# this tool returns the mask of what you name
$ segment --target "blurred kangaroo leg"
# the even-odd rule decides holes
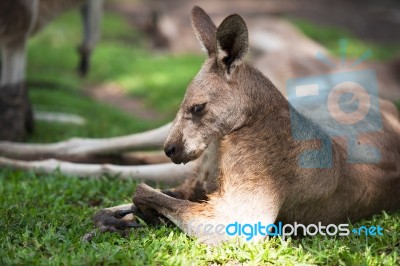
[[[0,86],[2,87],[7,85],[18,84],[22,82],[25,78],[26,56],[25,45],[26,41],[21,39],[21,42],[8,44],[3,45],[2,50],[2,66]]]
[[[81,10],[83,22],[83,26],[84,36],[83,41],[81,45],[78,49],[81,58],[80,59],[78,70],[81,76],[85,76],[89,70],[90,64],[90,56],[91,52],[94,48],[100,37],[100,33],[101,23],[103,8],[103,0],[87,0],[87,2],[82,6]]]
[[[31,132],[33,131],[33,118],[31,105],[28,96],[27,89],[24,83],[26,61],[25,40],[15,45],[3,45],[2,50],[2,67],[0,89],[0,139],[5,140],[21,140],[26,136],[26,131]]]
[[[36,0],[29,1],[25,0],[17,3],[11,4],[7,6],[12,14],[16,16],[2,17],[1,23],[5,25],[3,39],[1,44],[2,62],[0,86],[0,139],[5,140],[22,140],[25,136],[27,131],[32,133],[33,129],[33,118],[31,106],[28,96],[26,87],[24,83],[26,67],[26,46],[27,40],[34,27],[37,19],[39,2]]]

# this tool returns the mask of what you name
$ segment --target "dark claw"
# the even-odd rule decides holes
[[[118,210],[114,212],[114,217],[117,218],[122,218],[127,215],[135,212],[134,210],[130,209],[128,210]]]
[[[132,228],[139,228],[144,227],[143,225],[133,222],[127,222],[126,225],[127,227]]]

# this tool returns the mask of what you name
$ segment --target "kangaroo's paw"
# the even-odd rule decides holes
[[[96,227],[102,232],[117,232],[124,236],[128,235],[128,230],[131,228],[138,228],[144,226],[137,222],[138,212],[141,212],[132,204],[125,204],[114,207],[103,209],[97,212],[93,217],[93,221]]]
[[[129,229],[143,227],[143,225],[139,223],[139,219],[150,225],[169,224],[167,220],[161,215],[155,211],[143,213],[142,211],[133,204],[125,204],[100,210],[94,215],[93,219],[94,225],[98,228],[100,232],[117,232],[126,237],[129,233]]]

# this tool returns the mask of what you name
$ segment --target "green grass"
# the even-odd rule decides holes
[[[130,238],[123,238],[118,235],[107,233],[95,236],[90,243],[81,242],[81,237],[92,229],[91,217],[99,208],[129,202],[136,183],[132,181],[124,181],[111,178],[89,179],[68,178],[60,174],[46,175],[36,175],[19,171],[1,170],[0,175],[0,225],[2,229],[0,233],[0,265],[19,264],[29,265],[36,264],[67,264],[78,265],[95,264],[160,265],[205,265],[213,263],[221,264],[231,262],[247,263],[253,265],[272,263],[283,265],[291,265],[296,263],[346,265],[356,264],[361,265],[393,265],[399,262],[400,215],[379,215],[365,222],[361,222],[356,225],[379,225],[385,228],[384,237],[311,237],[300,239],[288,239],[284,241],[278,238],[274,238],[259,244],[239,243],[229,243],[214,247],[205,246],[188,237],[175,228],[162,227],[157,229],[150,227],[132,231]]]
[[[320,43],[330,51],[334,56],[341,56],[340,46],[338,41],[341,39],[347,39],[347,48],[346,50],[347,56],[353,59],[360,57],[366,50],[371,50],[373,56],[369,59],[381,61],[389,60],[396,56],[400,56],[400,44],[381,44],[363,41],[357,38],[351,33],[345,29],[329,26],[325,26],[317,25],[305,20],[290,18],[290,20],[299,30],[312,39]]]
[[[77,125],[67,125],[59,123],[51,123],[43,121],[37,121],[34,134],[30,135],[28,140],[31,142],[52,142],[62,140],[76,136],[85,137],[105,137],[125,135],[134,132],[138,132],[153,128],[159,125],[160,121],[146,121],[123,112],[105,104],[99,103],[82,95],[79,91],[65,90],[55,90],[35,88],[31,92],[31,99],[35,105],[35,110],[46,111],[54,111],[75,114],[85,118],[86,122],[85,126]]]
[[[61,174],[41,175],[0,168],[0,265],[84,265],[88,264],[139,265],[197,265],[246,263],[250,265],[271,264],[285,265],[304,264],[354,265],[389,265],[400,264],[400,214],[381,214],[355,225],[380,225],[385,229],[383,237],[312,237],[282,240],[276,237],[258,244],[240,243],[228,243],[215,247],[207,247],[188,237],[176,228],[145,228],[132,231],[130,238],[123,238],[116,234],[106,233],[95,236],[90,244],[82,242],[81,237],[93,228],[91,217],[100,208],[130,202],[137,183],[133,181],[121,180],[111,177],[104,177],[97,179],[82,179]],[[131,94],[143,98],[148,105],[166,114],[166,120],[173,116],[183,95],[187,83],[199,68],[202,60],[201,56],[187,55],[177,56],[155,55],[145,50],[141,36],[133,30],[119,17],[110,13],[106,13],[102,40],[94,54],[92,70],[87,80],[81,80],[74,72],[76,61],[75,47],[79,40],[79,19],[75,13],[69,13],[59,19],[30,42],[28,80],[31,85],[30,95],[37,110],[74,113],[83,116],[89,122],[84,126],[67,126],[42,122],[37,124],[37,130],[28,140],[34,142],[48,142],[75,136],[102,137],[132,133],[155,127],[166,121],[147,122],[139,117],[134,117],[107,105],[95,102],[84,95],[81,88],[114,81]],[[329,34],[315,26],[312,34],[327,35],[324,40],[332,39],[332,50],[336,49],[337,37],[343,37],[333,29]],[[52,86],[42,86],[43,81]]]

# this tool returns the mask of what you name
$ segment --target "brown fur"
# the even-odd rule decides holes
[[[138,186],[133,199],[135,205],[143,212],[156,211],[169,219],[189,235],[196,236],[204,243],[217,243],[228,239],[225,235],[211,235],[195,230],[195,224],[226,224],[236,221],[240,223],[275,222],[311,224],[320,222],[325,224],[355,221],[384,210],[392,211],[400,209],[400,131],[399,114],[391,102],[380,100],[380,110],[384,130],[374,133],[362,134],[357,140],[362,144],[369,143],[381,151],[381,162],[377,164],[348,164],[347,160],[346,141],[338,137],[332,140],[333,154],[333,167],[323,169],[298,167],[298,159],[301,152],[312,149],[318,149],[321,145],[320,141],[297,141],[292,137],[289,104],[287,100],[272,83],[257,70],[242,61],[247,48],[247,30],[244,22],[239,15],[232,15],[225,19],[217,29],[202,9],[195,7],[192,13],[193,26],[209,56],[199,73],[190,84],[165,144],[166,154],[176,163],[185,163],[199,158],[199,168],[194,177],[181,186],[164,194],[143,184]],[[302,120],[305,133],[328,137],[323,126],[297,113]]]
[[[32,7],[34,5],[32,0],[25,0],[13,1],[7,0],[0,2],[0,28],[0,41],[7,43],[19,40],[21,41],[25,39],[27,34],[31,34],[36,32],[40,29],[52,19],[61,13],[76,6],[81,5],[86,1],[84,0],[74,0],[64,1],[54,0],[38,1],[37,20],[32,21],[35,12]]]

